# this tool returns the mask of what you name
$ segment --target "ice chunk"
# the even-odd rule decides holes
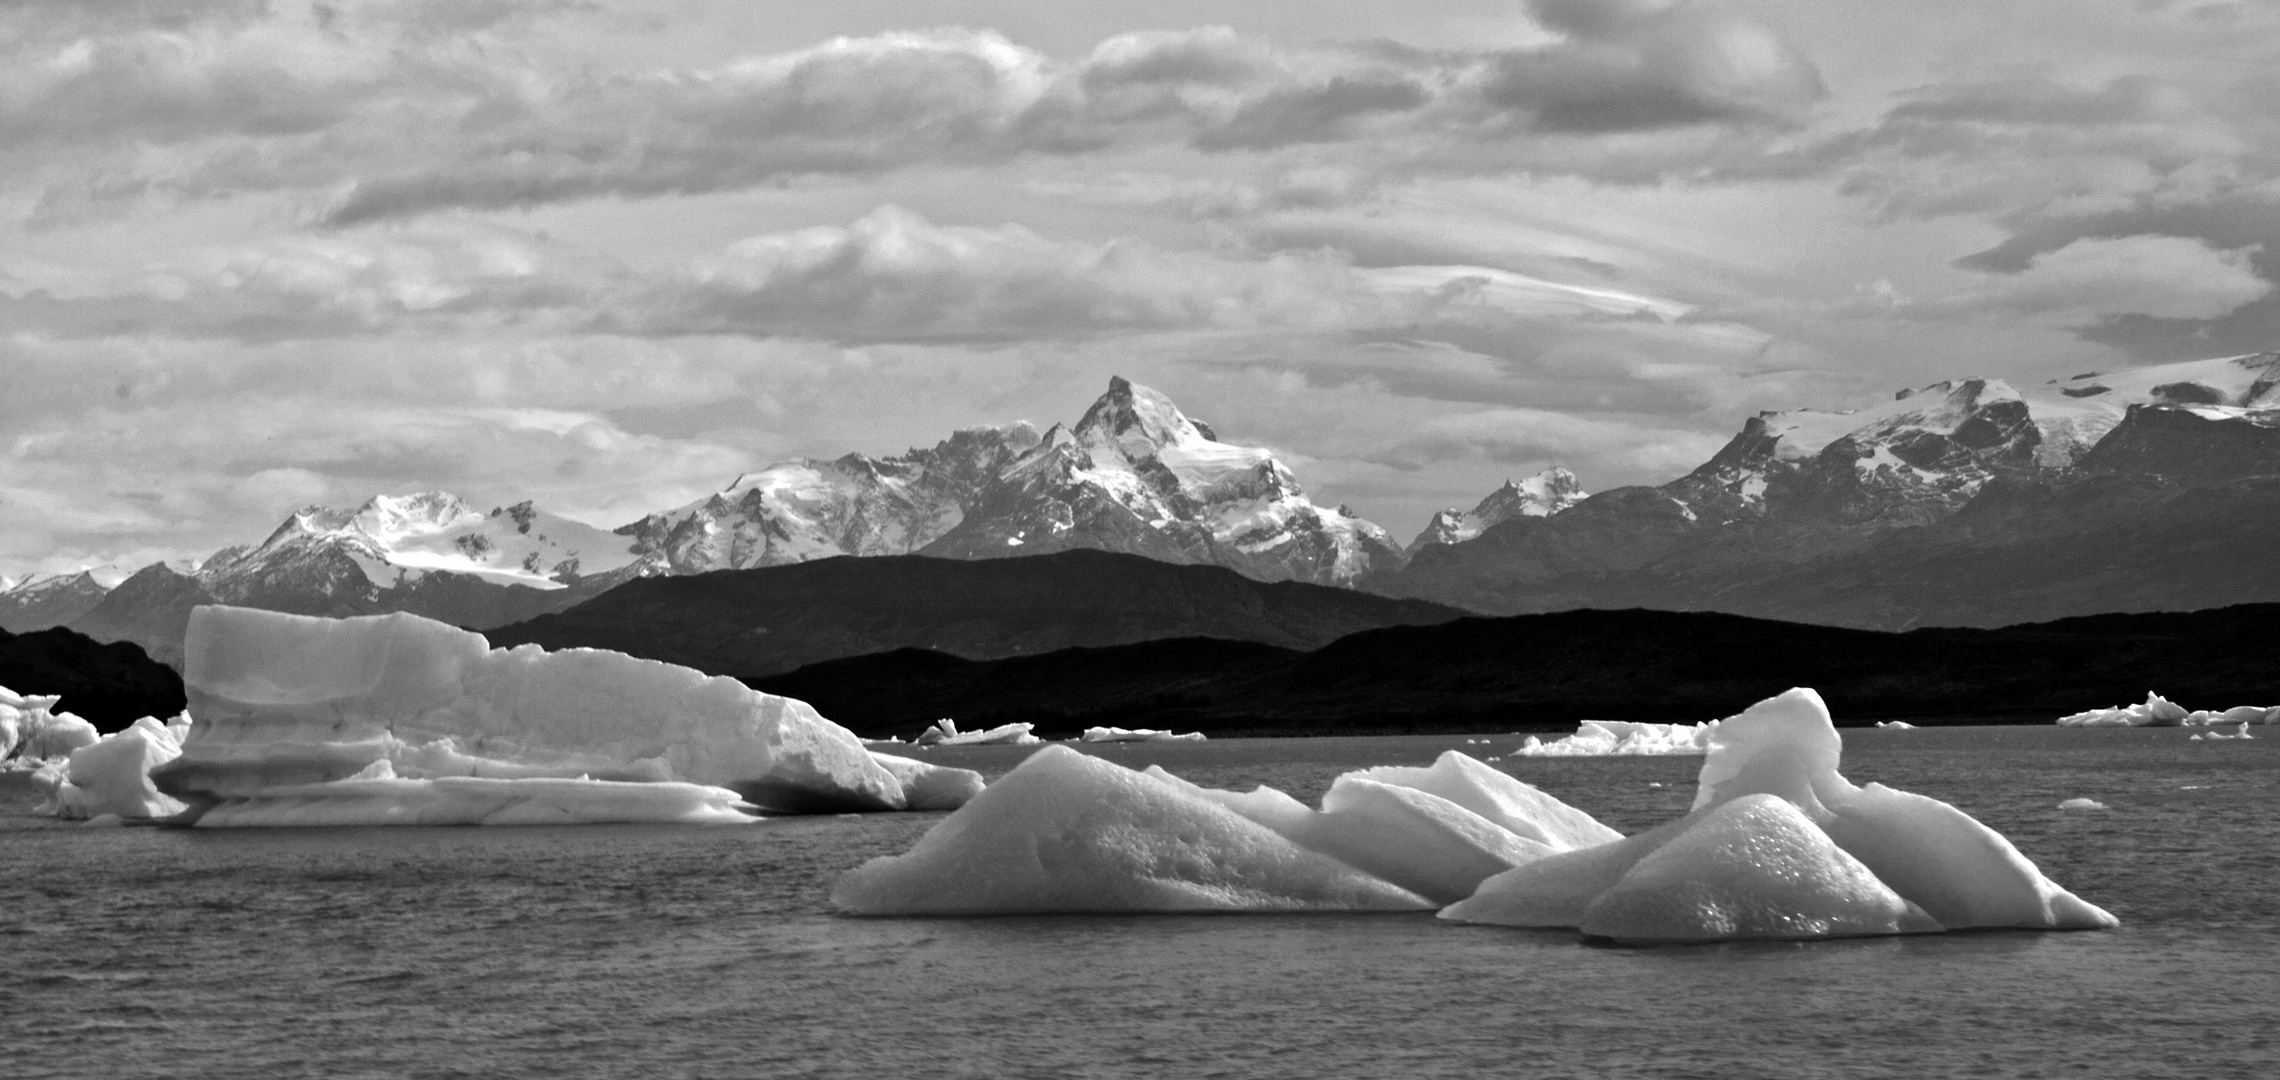
[[[149,776],[152,769],[181,755],[181,744],[176,730],[148,716],[136,720],[129,728],[71,752],[64,782],[55,792],[52,809],[55,816],[70,819],[87,819],[106,815],[143,819],[167,817],[183,812],[185,804],[156,790]]]
[[[1057,745],[1038,751],[927,833],[909,853],[871,860],[840,878],[832,899],[842,910],[867,915],[1270,910],[1414,910],[1431,906],[1414,894],[1296,845],[1276,833],[1174,784]]]
[[[2059,808],[2063,810],[2106,810],[2107,806],[2092,799],[2080,797],[2066,799],[2059,804]]]
[[[944,745],[977,745],[996,744],[1029,745],[1041,743],[1042,739],[1032,734],[1034,725],[1029,723],[1010,723],[979,731],[959,732],[953,719],[938,719],[933,727],[923,730],[916,741],[921,746]]]
[[[394,793],[415,801],[403,819],[417,821],[436,797],[410,785],[318,790],[384,759],[400,781],[456,777],[684,783],[731,789],[745,800],[775,813],[899,809],[907,803],[902,784],[847,731],[798,701],[755,692],[733,680],[607,651],[579,649],[548,653],[532,645],[496,651],[479,635],[407,614],[332,620],[210,605],[193,610],[185,643],[185,680],[192,714],[199,717],[178,758],[153,772],[159,790],[198,806],[262,798],[278,788],[295,788],[294,800],[334,794],[369,801]],[[546,806],[574,797],[545,795]]]
[[[1560,852],[1620,840],[1621,834],[1588,814],[1470,756],[1454,750],[1444,752],[1430,768],[1388,766],[1368,769],[1352,775],[1378,782],[1416,789],[1446,799],[1520,836]]]
[[[1586,935],[1632,944],[1742,939],[1804,939],[1937,931],[1942,927],[1829,839],[1797,806],[1777,796],[1760,794],[1724,801],[1690,821],[1689,826],[1636,864],[1583,911],[1579,926]]]
[[[1567,834],[1597,827],[1610,839],[1618,835],[1571,808],[1505,777],[1549,805],[1534,808],[1554,822],[1550,831],[1515,815],[1517,821],[1537,836],[1526,835],[1434,792],[1375,778],[1378,773],[1436,782],[1496,808],[1480,789],[1484,782],[1452,765],[1447,769],[1375,769],[1337,777],[1317,813],[1280,791],[1263,786],[1247,794],[1201,788],[1153,766],[1147,773],[1212,801],[1273,830],[1301,846],[1329,856],[1439,902],[1448,903],[1469,895],[1482,880],[1512,867],[1566,849]],[[1502,775],[1451,750],[1454,755],[1497,777]],[[1560,840],[1555,844],[1539,837],[1547,832]]]
[[[1717,721],[1691,725],[1587,720],[1581,722],[1576,734],[1548,743],[1530,735],[1514,753],[1532,757],[1606,756],[1689,756],[1705,753],[1709,735]]]
[[[872,752],[873,759],[891,773],[903,789],[907,809],[915,811],[955,810],[980,793],[985,787],[983,775],[973,770],[940,766],[895,755]]]
[[[1729,803],[1758,796],[1772,796],[1789,804],[1893,892],[1945,927],[2099,928],[2117,925],[2112,916],[2055,885],[2000,835],[1946,803],[1874,784],[1857,787],[1837,773],[1842,744],[1818,694],[1800,688],[1762,702],[1717,726],[1701,771],[1696,802],[1689,816],[1622,841],[1547,857],[1486,880],[1471,898],[1441,913],[1454,920],[1528,926],[1580,926],[1593,903],[1664,846],[1677,842]],[[1793,844],[1796,839],[1759,815],[1735,820],[1767,825],[1770,845]]]
[[[1917,726],[1905,721],[1879,721],[1875,726],[1881,729],[1904,730],[1914,730]]]
[[[1810,689],[1792,689],[1721,723],[1700,773],[1697,810],[1750,794],[1767,793],[1789,800],[1888,885],[1949,928],[1986,927],[2095,928],[2117,925],[2113,917],[2051,882],[2004,837],[1949,804],[1874,783],[1860,788],[1837,773],[1842,744],[1820,696]]]
[[[76,749],[94,744],[100,737],[93,724],[69,712],[57,714],[51,710],[62,699],[56,695],[24,695],[0,685],[0,757],[19,769],[37,769],[40,762],[68,757]]]
[[[1196,732],[1175,734],[1169,731],[1150,729],[1125,729],[1117,727],[1094,727],[1083,730],[1079,741],[1088,742],[1189,741],[1202,741],[1207,738],[1202,732]]]
[[[2150,691],[2146,703],[2122,708],[2093,709],[2060,718],[2057,722],[2061,726],[2084,727],[2147,726],[2182,726],[2192,716],[2180,706]]]

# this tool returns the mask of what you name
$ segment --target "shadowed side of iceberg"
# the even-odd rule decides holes
[[[383,818],[421,824],[524,820],[715,820],[738,807],[776,813],[900,810],[910,804],[906,783],[926,782],[937,807],[964,786],[914,770],[908,779],[882,764],[848,731],[800,701],[755,692],[733,680],[602,650],[491,649],[483,636],[405,613],[336,620],[209,605],[194,610],[185,642],[185,682],[195,723],[178,757],[151,772],[158,790],[187,803],[200,824],[327,824]],[[717,791],[669,796],[665,784]],[[457,778],[491,781],[484,785],[434,785]],[[392,798],[402,801],[401,815],[377,809]],[[318,805],[331,796],[351,801],[327,810]]]
[[[1425,910],[1435,906],[1407,890],[1318,854],[1177,784],[1058,746],[1046,746],[932,829],[906,854],[873,859],[843,876],[833,890],[833,902],[844,911],[864,915],[1361,910]]]

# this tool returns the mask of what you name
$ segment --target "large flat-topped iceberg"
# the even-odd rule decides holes
[[[760,693],[730,679],[601,650],[491,649],[483,636],[405,613],[337,620],[211,605],[193,611],[185,641],[185,684],[195,724],[177,756],[151,773],[159,791],[188,803],[200,824],[474,823],[509,820],[718,820],[740,800],[764,811],[787,813],[889,810],[908,807],[911,786],[923,784],[936,807],[956,788],[927,765],[889,770],[848,731],[799,701]],[[435,783],[456,778],[531,784],[524,787]]]

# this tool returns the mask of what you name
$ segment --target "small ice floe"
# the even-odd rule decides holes
[[[2089,798],[2078,797],[2065,800],[2058,805],[2061,810],[2104,810],[2109,809],[2106,805]]]
[[[2208,710],[2189,711],[2157,694],[2149,693],[2147,701],[2143,704],[2117,708],[2093,709],[2060,718],[2057,722],[2060,726],[2081,727],[2164,726],[2204,727],[2222,725],[2280,724],[2280,707],[2244,705],[2220,711]]]
[[[1898,730],[1914,730],[1918,726],[1904,721],[1886,721],[1875,724],[1878,728]]]

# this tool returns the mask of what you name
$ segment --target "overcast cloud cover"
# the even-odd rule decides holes
[[[1164,390],[1231,440],[1276,448],[1321,501],[1346,503],[1406,539],[1438,507],[1472,503],[1504,477],[1564,462],[1593,489],[1668,479],[1699,462],[1757,409],[1855,406],[1934,379],[1984,374],[2028,384],[2089,369],[2280,348],[2280,4],[2274,0],[1479,0],[1050,4],[1011,0],[887,0],[759,5],[723,0],[187,0],[162,6],[15,0],[0,19],[0,574],[199,555],[258,538],[295,507],[440,486],[486,504],[524,498],[606,527],[691,499],[783,457],[895,452],[976,423],[1072,421],[1115,373]]]

